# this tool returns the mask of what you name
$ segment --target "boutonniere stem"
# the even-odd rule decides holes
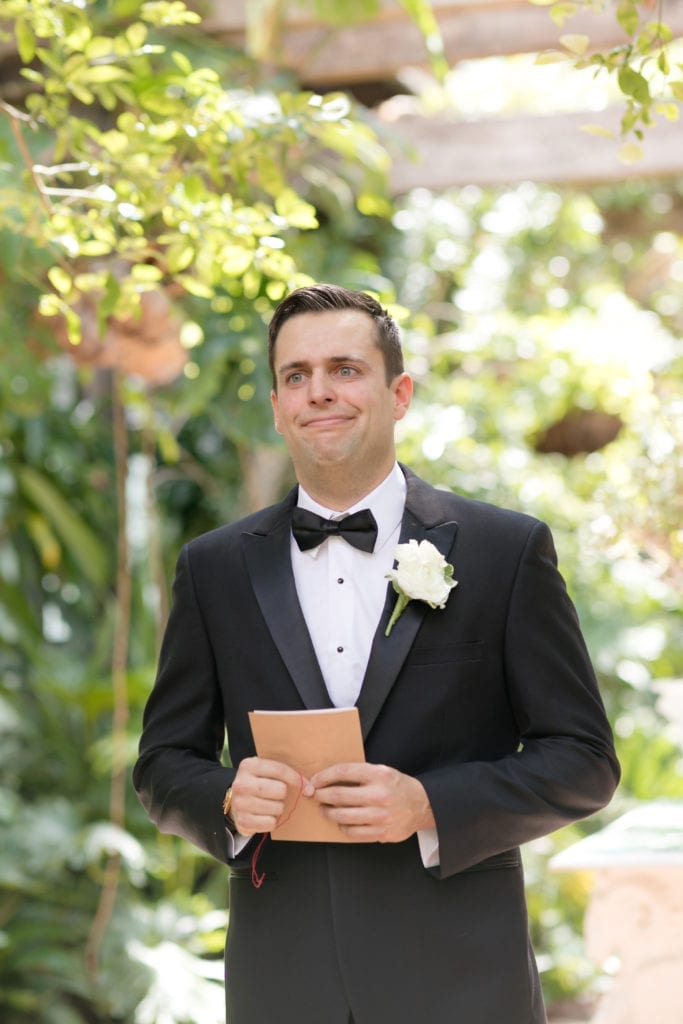
[[[444,608],[451,590],[456,586],[458,581],[453,578],[454,567],[445,561],[444,557],[432,543],[426,540],[419,542],[412,538],[408,543],[398,545],[395,552],[396,567],[387,574],[398,597],[384,635],[389,636],[396,622],[411,600],[422,600],[432,608]]]

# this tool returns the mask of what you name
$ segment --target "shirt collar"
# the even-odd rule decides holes
[[[405,478],[396,461],[388,476],[372,491],[359,501],[341,512],[329,509],[315,501],[299,483],[297,505],[328,519],[332,518],[336,519],[364,508],[370,508],[378,525],[378,532],[375,551],[379,551],[399,526],[403,516],[407,487]],[[320,546],[305,552],[315,557],[320,550]]]

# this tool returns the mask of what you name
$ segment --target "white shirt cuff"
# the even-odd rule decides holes
[[[436,829],[432,828],[418,831],[417,836],[422,862],[425,868],[435,867],[439,865],[439,848],[438,837]],[[238,833],[234,833],[226,826],[226,834],[228,850],[228,856],[232,859],[238,856],[241,851],[247,846],[251,837],[245,837]]]
[[[437,867],[440,863],[438,835],[435,827],[417,831],[417,837],[422,861],[425,868]]]
[[[228,851],[228,855],[230,859],[237,857],[242,850],[246,847],[249,842],[251,837],[245,837],[238,833],[232,832],[226,825],[226,835]]]

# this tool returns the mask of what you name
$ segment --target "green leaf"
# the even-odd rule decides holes
[[[32,512],[27,515],[25,521],[26,528],[38,551],[43,568],[49,571],[55,571],[61,563],[61,548],[55,535],[45,517],[39,513]]]
[[[618,77],[619,88],[627,96],[633,97],[640,104],[647,104],[650,100],[650,95],[649,84],[643,75],[639,72],[628,66],[624,66],[619,70]]]
[[[644,157],[644,152],[642,147],[635,143],[628,143],[619,148],[618,157],[621,162],[625,164],[631,164],[640,162]]]
[[[186,177],[183,183],[185,193],[189,201],[193,204],[197,204],[206,201],[208,194],[207,187],[202,177],[197,174],[191,174]]]
[[[86,48],[88,43],[91,38],[92,32],[91,26],[86,23],[81,23],[67,36],[66,41],[69,48],[74,51],[82,51]],[[109,52],[111,49],[111,43],[109,43]]]
[[[94,97],[93,92],[74,81],[71,80],[67,82],[67,87],[73,94],[75,98],[85,105],[89,105],[93,103]]]
[[[443,81],[449,69],[449,64],[445,54],[444,42],[440,27],[434,12],[433,6],[430,0],[400,0],[403,7],[421,32],[429,58],[431,69],[437,79]]]
[[[82,517],[78,514],[69,500],[59,491],[48,477],[31,466],[25,465],[17,468],[17,475],[20,489],[23,494],[42,514],[52,527],[86,578],[96,586],[103,587],[109,579],[107,548],[100,540]]]
[[[674,80],[669,82],[669,86],[674,97],[679,101],[683,101],[683,80]]]
[[[213,297],[215,293],[212,287],[203,281],[195,277],[184,274],[178,274],[176,281],[187,293],[196,297],[201,298],[209,299]]]
[[[668,120],[673,122],[679,120],[680,113],[678,105],[674,103],[658,103],[655,107],[655,112],[663,116]]]
[[[68,295],[72,288],[72,279],[68,272],[61,267],[57,266],[53,266],[48,271],[47,275],[50,282],[56,290],[63,295]]]
[[[584,56],[590,43],[590,39],[587,35],[575,34],[565,34],[560,36],[559,42],[571,53],[578,56]]]
[[[171,58],[175,64],[183,74],[190,75],[193,71],[193,67],[188,57],[180,51],[172,51]]]
[[[649,46],[666,44],[671,41],[673,37],[673,32],[669,25],[661,21],[648,21],[642,36],[649,41]]]
[[[573,2],[560,2],[555,4],[551,7],[550,14],[553,20],[558,26],[562,27],[566,21],[577,13],[578,5]]]
[[[587,123],[580,126],[580,130],[591,135],[609,138],[613,139],[615,136],[613,131],[604,125]]]
[[[93,239],[81,243],[79,246],[79,251],[81,255],[94,256],[107,255],[112,251],[113,245],[105,240]]]
[[[291,188],[286,188],[275,200],[275,211],[292,226],[302,229],[311,229],[318,226],[315,208],[309,203],[303,199]]]
[[[27,17],[18,17],[16,23],[15,28],[15,32],[19,54],[23,63],[29,64],[33,59],[36,53],[35,38],[31,24]]]
[[[20,74],[28,80],[42,85],[45,80],[44,75],[43,75],[35,69],[27,67],[20,69]]]
[[[157,266],[153,264],[142,263],[132,266],[130,273],[133,280],[138,284],[154,284],[160,281],[163,276],[163,271]]]
[[[126,29],[125,36],[132,50],[135,51],[141,48],[144,44],[147,38],[148,30],[146,26],[139,22],[135,22]]]
[[[120,67],[110,64],[98,64],[85,69],[79,76],[79,80],[94,84],[101,83],[130,80],[132,77],[131,73]]]
[[[616,13],[617,21],[624,31],[629,37],[633,36],[637,31],[639,26],[639,14],[635,3],[626,1],[619,3]]]
[[[184,3],[179,0],[151,0],[143,4],[140,13],[141,17],[152,24],[160,26],[180,26],[184,24],[197,24],[201,22],[200,14],[188,10]]]
[[[386,197],[372,193],[363,193],[358,196],[357,203],[357,207],[360,212],[366,216],[373,216],[385,218],[391,218],[393,211],[393,205]]]
[[[252,250],[236,245],[227,245],[221,249],[220,255],[221,269],[223,273],[230,277],[240,277],[252,264],[254,256]]]
[[[186,244],[179,244],[169,248],[166,257],[166,261],[168,270],[172,275],[186,269],[191,264],[195,257],[195,249],[192,245]]]
[[[565,62],[568,60],[567,54],[557,50],[545,50],[536,55],[534,63],[539,66]]]

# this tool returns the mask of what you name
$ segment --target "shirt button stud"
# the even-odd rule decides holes
[[[342,577],[340,577],[337,579],[337,583],[339,584],[343,584],[344,580]]]
[[[338,646],[336,649],[338,653],[342,653],[344,650],[343,646]]]

